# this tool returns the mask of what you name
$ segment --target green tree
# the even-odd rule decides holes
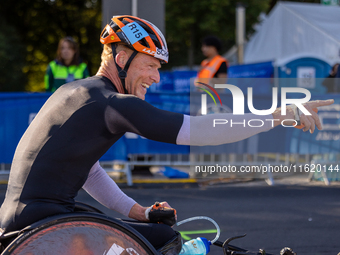
[[[170,61],[168,65],[164,66],[166,68],[171,68],[175,66],[187,66],[198,65],[204,58],[200,50],[201,44],[201,40],[208,35],[216,35],[222,40],[224,52],[231,48],[235,43],[235,28],[236,24],[235,17],[237,1],[227,0],[188,0],[184,1],[180,0],[166,0],[166,37],[170,53],[169,57]],[[254,32],[253,25],[259,22],[258,18],[260,13],[263,12],[268,14],[279,0],[241,0],[240,2],[246,6],[246,34],[249,40],[250,35]],[[292,2],[299,2],[320,3],[320,0],[292,0]]]
[[[19,1],[1,0],[0,16],[4,18],[8,24],[15,28],[16,33],[18,40],[24,44],[26,65],[24,66],[23,71],[28,81],[25,86],[25,90],[32,91],[44,91],[43,77],[48,63],[55,58],[58,43],[61,38],[67,36],[73,36],[80,46],[80,54],[84,61],[88,64],[91,74],[94,74],[100,63],[100,54],[101,50],[99,40],[99,35],[101,31],[101,0],[23,0]],[[0,27],[1,32],[4,27]]]
[[[170,63],[169,67],[181,65],[188,65],[199,64],[204,57],[201,53],[201,40],[208,35],[216,35],[222,40],[224,47],[224,51],[233,46],[235,41],[235,17],[236,1],[226,0],[199,0],[201,1],[189,0],[185,1],[179,0],[166,0],[166,34],[169,50],[170,48]],[[252,25],[257,23],[259,14],[268,11],[270,0],[245,0],[241,2],[246,6],[246,31],[249,35],[253,30]]]
[[[99,66],[101,49],[99,41],[99,35],[101,31],[101,0],[22,0],[18,1],[6,0],[0,1],[0,91],[44,91],[43,77],[48,63],[55,58],[58,42],[63,36],[73,36],[80,45],[80,54],[84,61],[88,64],[91,75],[95,74]],[[166,0],[166,36],[170,52],[170,62],[165,68],[184,65],[198,65],[203,58],[201,51],[201,39],[208,35],[215,34],[222,39],[225,51],[235,44],[235,15],[236,1],[226,0]],[[253,30],[252,25],[258,22],[257,18],[261,12],[269,12],[278,0],[241,0],[246,6],[246,31],[249,36]],[[302,0],[298,2],[319,2],[319,0]]]
[[[19,37],[17,33],[15,28],[6,23],[0,15],[0,80],[0,91],[19,91],[23,90],[26,82],[26,78],[23,73],[23,69],[25,65],[25,49],[24,45],[20,42]]]

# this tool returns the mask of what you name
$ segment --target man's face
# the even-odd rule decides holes
[[[152,85],[152,83],[158,83],[160,79],[159,71],[158,70],[161,66],[160,61],[153,57],[142,53],[138,53],[132,61],[128,70],[126,80],[126,88],[129,93],[134,95],[141,99],[145,100],[145,96],[148,87]]]

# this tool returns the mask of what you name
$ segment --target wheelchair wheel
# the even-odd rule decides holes
[[[23,229],[21,234],[8,245],[1,255],[32,255],[30,254],[49,255],[113,255],[117,254],[126,255],[138,255],[159,254],[147,240],[131,227],[115,219],[95,213],[83,212],[81,213],[76,213],[53,216],[33,224],[27,228]]]

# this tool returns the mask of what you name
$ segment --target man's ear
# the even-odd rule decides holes
[[[122,50],[116,54],[115,58],[116,62],[118,65],[119,66],[123,69],[124,69],[124,67],[128,59],[128,54],[123,50]]]

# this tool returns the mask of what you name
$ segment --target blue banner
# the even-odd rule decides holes
[[[16,147],[21,137],[36,114],[45,102],[50,95],[50,93],[0,93],[0,152],[0,163],[11,163]]]
[[[152,85],[150,88],[150,92],[174,92],[178,93],[189,92],[190,90],[190,82],[191,78],[195,78],[197,76],[197,72],[195,71],[161,71],[160,74],[160,82]]]
[[[240,65],[234,65],[229,67],[228,72],[228,77],[231,78],[269,78],[274,76],[274,71],[273,62],[269,61],[271,62],[265,62],[252,64]]]
[[[333,105],[319,109],[319,114],[324,128],[320,131],[316,130],[314,134],[306,133],[301,130],[279,126],[269,131],[236,143],[217,146],[208,146],[200,148],[201,152],[214,153],[230,153],[243,154],[247,153],[251,154],[264,152],[271,153],[292,153],[305,154],[336,153],[340,152],[340,94],[325,95],[314,95],[311,99],[325,99],[334,98],[335,102]],[[11,163],[15,149],[21,137],[36,114],[50,95],[49,93],[0,93],[0,151],[0,163]],[[189,154],[189,146],[181,146],[157,142],[148,140],[134,134],[127,134],[123,138],[112,147],[102,158],[106,160],[121,159],[126,159],[128,154],[133,153],[144,154],[162,153],[178,154],[176,153]],[[162,109],[187,114],[190,112],[190,106],[189,93],[175,93],[147,93],[146,100],[155,106]],[[254,95],[254,107],[257,109],[269,109],[272,104],[272,97],[263,95]],[[230,109],[232,109],[232,96],[224,93],[221,97],[223,104]]]

